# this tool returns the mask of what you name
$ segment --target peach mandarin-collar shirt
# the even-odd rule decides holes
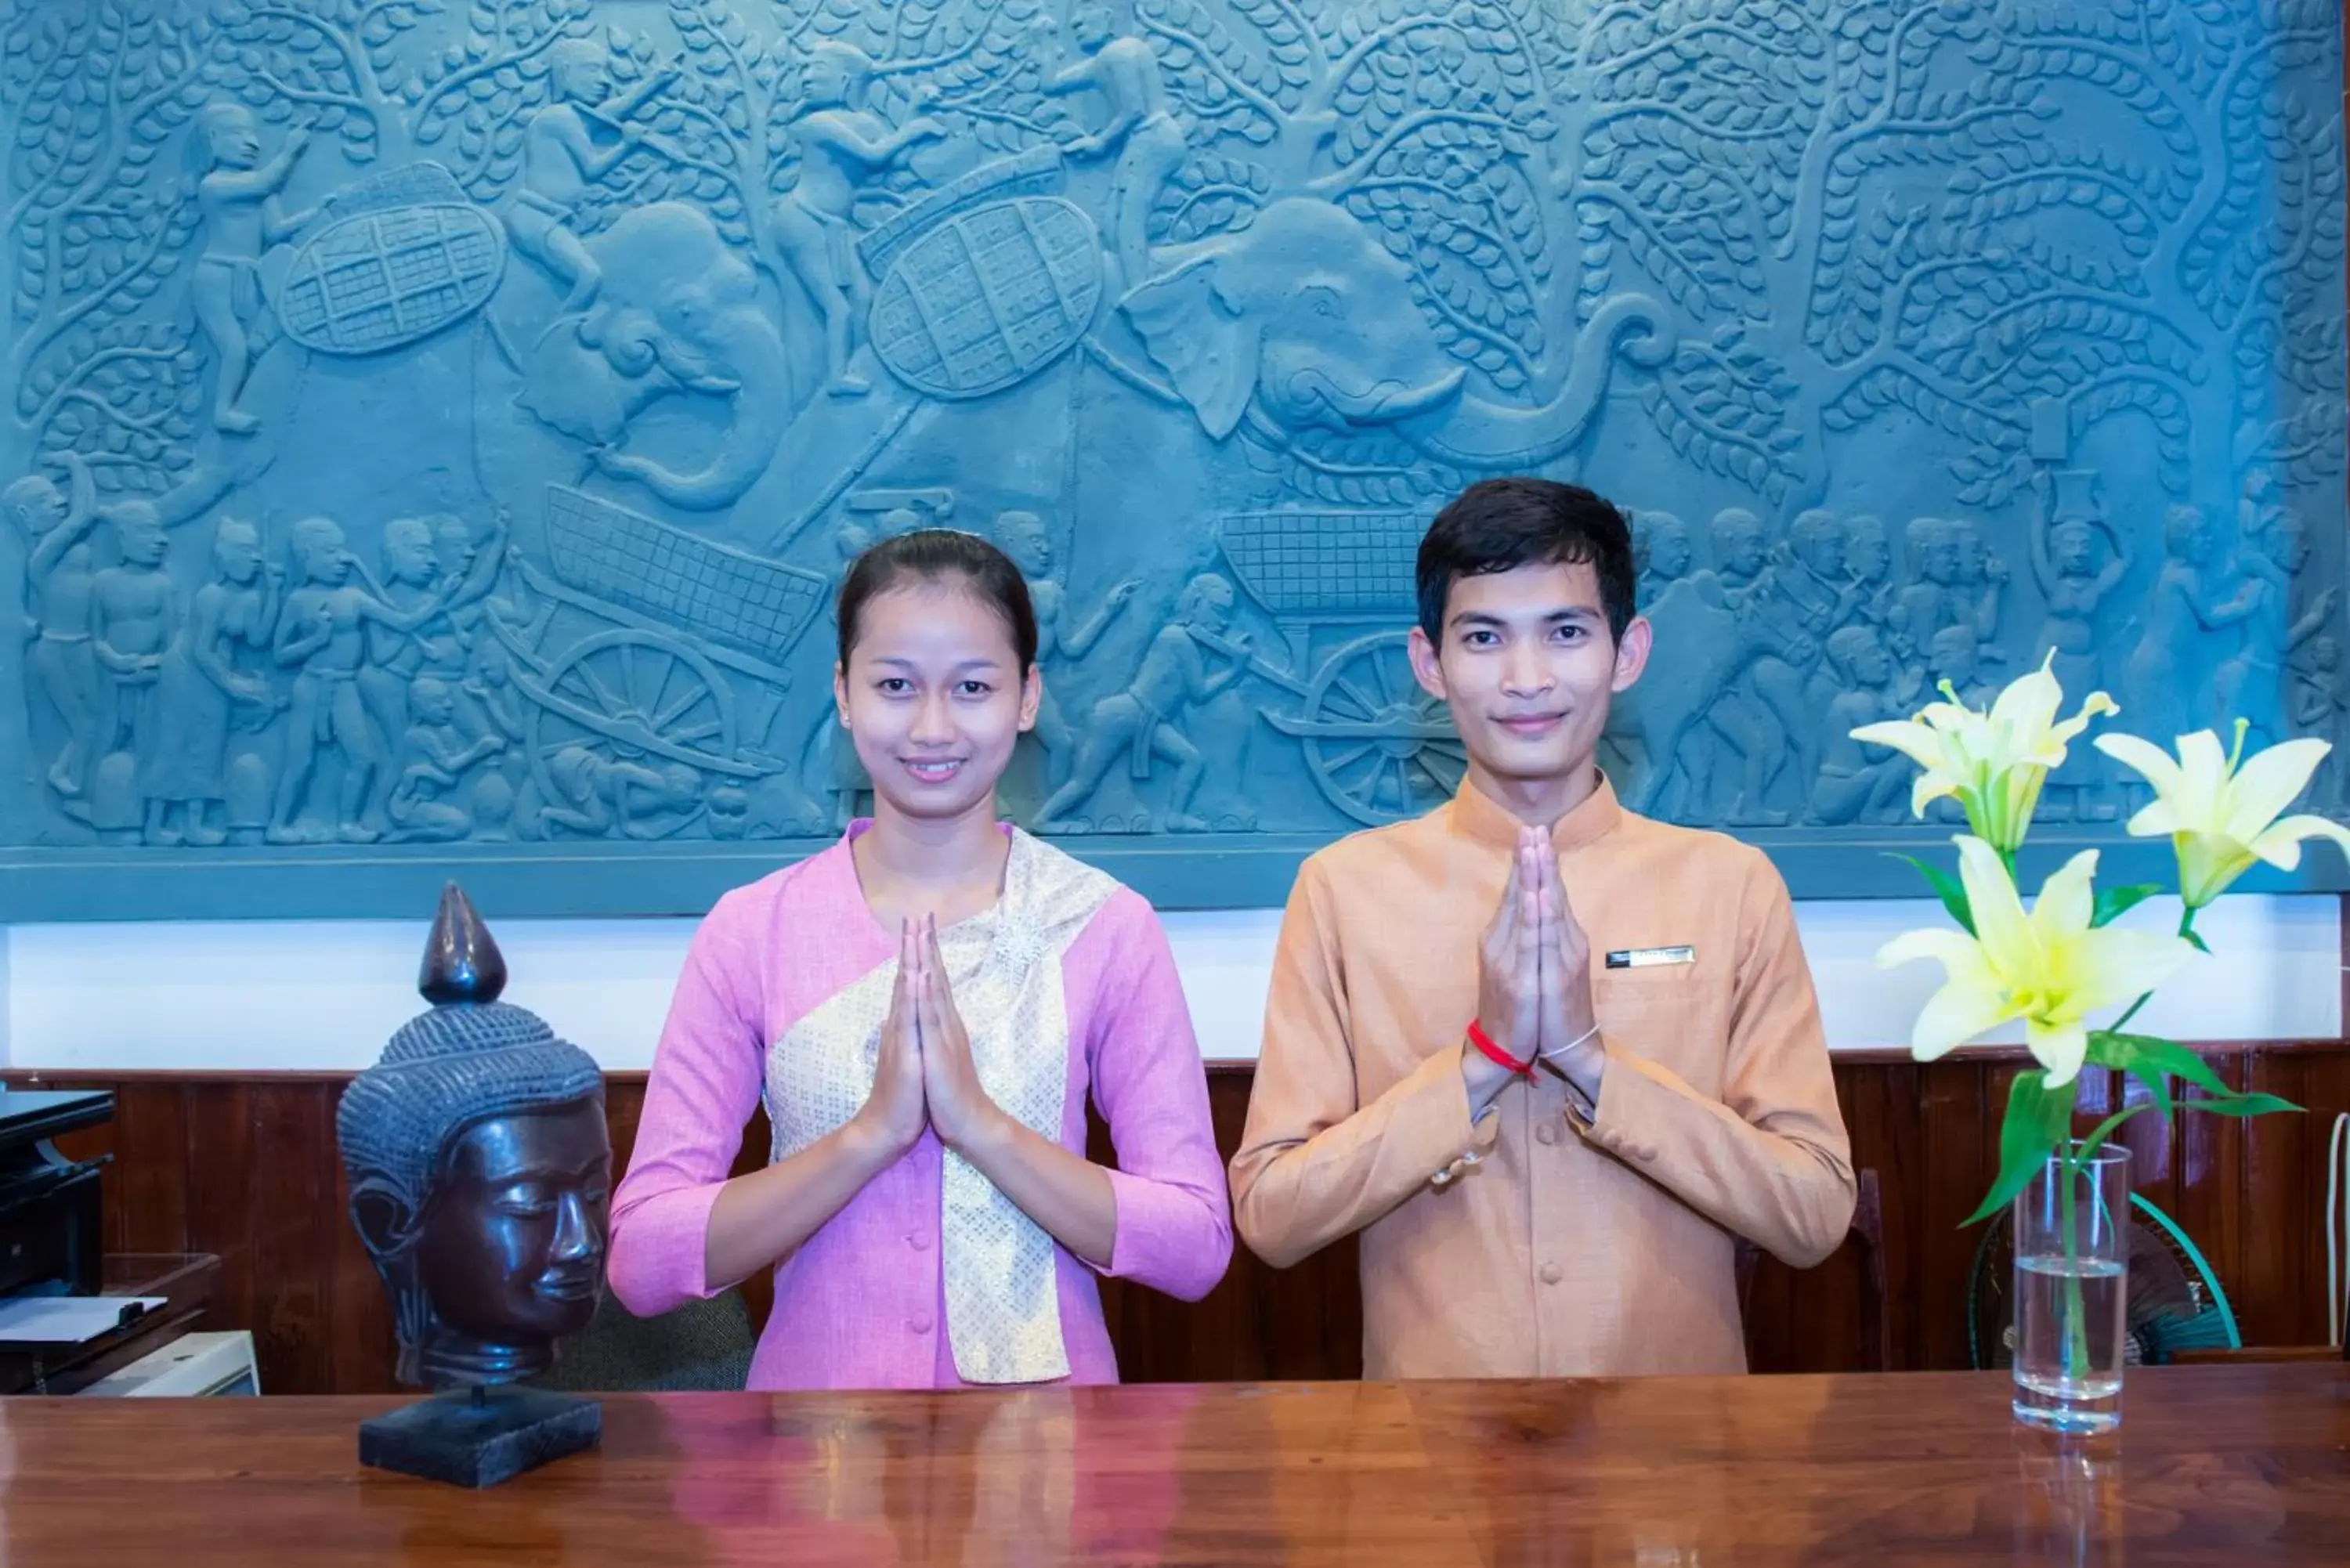
[[[1353,836],[1315,855],[1302,868],[1283,921],[1247,1127],[1231,1170],[1239,1232],[1255,1252],[1280,1267],[1359,1231],[1366,1376],[1372,1378],[1727,1373],[1745,1370],[1733,1249],[1742,1235],[1796,1267],[1817,1263],[1842,1241],[1856,1192],[1814,995],[1783,884],[1762,853],[1728,837],[1654,822],[1624,810],[1605,778],[1552,830],[1569,900],[1589,940],[1592,987],[1606,1063],[1596,1106],[1579,1106],[1552,1072],[1513,1081],[1473,1127],[1459,1054],[1477,1002],[1478,948],[1509,872],[1519,823],[1471,784],[1426,817]]]

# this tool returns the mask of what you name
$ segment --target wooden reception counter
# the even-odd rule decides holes
[[[2350,1559],[2350,1369],[2337,1364],[2166,1368],[2132,1374],[2123,1432],[2094,1441],[2061,1441],[2012,1424],[2001,1375],[1932,1374],[1483,1384],[1198,1385],[953,1396],[629,1396],[607,1397],[604,1446],[482,1494],[359,1469],[356,1423],[393,1402],[373,1397],[192,1401],[0,1401],[0,1560],[13,1568],[73,1564],[518,1564],[1109,1563],[1392,1564],[1616,1563],[1644,1565],[1896,1563],[2338,1564]]]

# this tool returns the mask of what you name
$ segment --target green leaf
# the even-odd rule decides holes
[[[2249,1117],[2280,1112],[2300,1112],[2304,1108],[2271,1094],[2258,1092],[2250,1094],[2194,1099],[2184,1103],[2190,1108],[2225,1116]]]
[[[2099,1031],[2092,1036],[2092,1056],[2107,1065],[2126,1070],[2147,1085],[2167,1116],[2174,1102],[2159,1082],[2165,1075],[2183,1078],[2205,1091],[2204,1096],[2176,1102],[2187,1108],[2245,1117],[2283,1111],[2299,1111],[2303,1108],[2269,1093],[2241,1093],[2230,1087],[2204,1058],[2188,1047],[2157,1037]]]
[[[2143,901],[2163,890],[2160,884],[2145,883],[2097,890],[2091,923],[2092,927],[2102,927]]]
[[[2131,1076],[2146,1086],[2152,1103],[2166,1122],[2172,1113],[2175,1105],[2169,1087],[2169,1075],[2158,1070],[2133,1066],[2127,1069]]]
[[[2102,1037],[2112,1042],[2107,1064],[2124,1069],[2142,1077],[2150,1073],[2169,1074],[2195,1084],[2215,1096],[2225,1097],[2235,1094],[2203,1057],[2189,1048],[2158,1037],[2123,1033],[2102,1033]]]
[[[2001,1163],[1997,1179],[1977,1210],[1962,1223],[1970,1225],[1994,1213],[2019,1193],[2043,1167],[2048,1156],[2070,1132],[2072,1113],[2077,1092],[2077,1079],[2053,1092],[2047,1088],[2045,1071],[2035,1069],[2020,1074],[2013,1083],[2001,1132]]]
[[[2201,935],[2190,928],[2183,930],[2179,934],[2196,950],[2207,955],[2212,951]]]
[[[1970,936],[1976,935],[1970,903],[1962,884],[1952,873],[1909,856],[1897,855],[1892,857],[1904,861],[1915,868],[1927,882],[1958,924]]]

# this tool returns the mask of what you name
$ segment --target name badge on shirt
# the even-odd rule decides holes
[[[1606,954],[1605,964],[1607,969],[1616,970],[1691,964],[1694,961],[1694,948],[1690,944],[1611,950]]]

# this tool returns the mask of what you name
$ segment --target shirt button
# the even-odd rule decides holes
[[[1537,1127],[1535,1136],[1538,1142],[1545,1146],[1555,1145],[1558,1142],[1560,1135],[1558,1127],[1556,1123],[1545,1120]]]
[[[930,1314],[920,1312],[907,1320],[907,1328],[916,1335],[926,1334],[931,1330],[933,1321]]]
[[[906,1239],[910,1248],[918,1252],[927,1251],[931,1243],[930,1239],[926,1234],[916,1233],[909,1235]]]
[[[1563,1279],[1563,1271],[1555,1262],[1543,1264],[1539,1272],[1539,1277],[1544,1284],[1555,1285]]]

